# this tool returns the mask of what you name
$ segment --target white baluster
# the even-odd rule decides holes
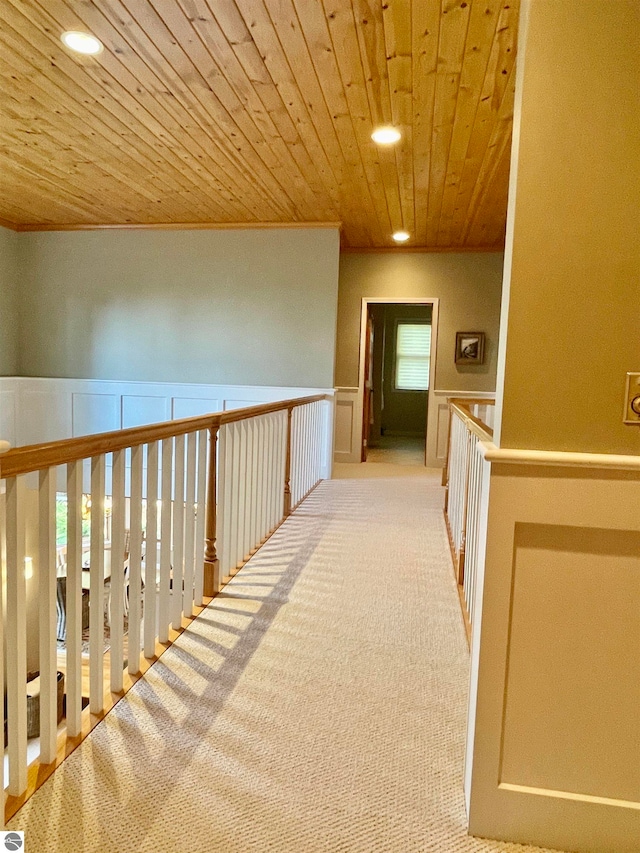
[[[160,510],[161,520],[160,547],[160,574],[158,632],[158,638],[161,643],[167,643],[169,638],[171,582],[171,547],[172,515],[172,478],[173,456],[173,438],[162,439],[162,465],[161,506]]]
[[[299,407],[293,408],[291,426],[291,459],[290,478],[291,500],[291,507],[296,505],[299,489],[299,422],[300,416],[299,411]]]
[[[299,497],[299,501],[305,497],[310,485],[309,481],[310,471],[310,405],[301,406],[302,412],[302,420],[303,430],[302,437],[303,441],[302,468],[302,486]]]
[[[288,424],[288,415],[286,411],[276,413],[279,420],[279,434],[278,453],[279,457],[278,472],[277,478],[278,482],[277,497],[278,501],[277,505],[276,524],[279,524],[283,520],[284,514],[284,485],[286,465],[287,440]]]
[[[272,460],[271,489],[272,493],[271,498],[271,508],[270,529],[272,532],[280,520],[279,508],[280,498],[280,492],[284,487],[284,478],[280,483],[280,453],[281,431],[281,422],[279,413],[273,413],[272,418],[272,448],[271,452]]]
[[[315,485],[322,479],[322,465],[323,427],[324,405],[324,401],[317,401],[316,406],[316,462]]]
[[[250,510],[250,525],[248,553],[253,553],[259,544],[259,539],[257,531],[258,489],[258,425],[255,418],[250,420],[251,430],[251,445],[252,451],[251,478],[250,497],[251,495]]]
[[[239,423],[232,423],[229,428],[232,441],[231,478],[230,484],[231,490],[230,505],[231,523],[230,530],[228,575],[232,577],[237,565],[237,542],[239,526],[240,500],[240,477],[241,455],[241,439]]]
[[[70,737],[74,737],[81,733],[82,693],[82,601],[83,597],[82,580],[82,508],[83,486],[83,460],[67,464],[67,515],[66,618],[66,720],[67,732]]]
[[[273,529],[273,520],[275,513],[274,507],[275,499],[274,483],[275,479],[275,415],[272,413],[267,416],[266,460],[267,471],[266,506],[266,513],[265,524],[267,535],[271,533]]]
[[[27,784],[27,720],[26,687],[26,597],[24,564],[24,510],[22,496],[23,483],[19,483],[15,477],[6,478],[6,595],[7,601],[6,624],[6,672],[8,747],[9,776],[7,790],[10,795],[19,796],[25,791]]]
[[[101,455],[91,459],[91,534],[90,557],[90,620],[89,643],[90,665],[90,709],[92,714],[99,714],[104,711],[104,583],[105,579],[104,564],[105,559],[104,544],[105,461],[105,456]]]
[[[172,625],[175,630],[179,630],[181,626],[183,603],[184,559],[185,467],[185,435],[175,436],[174,479],[173,525],[173,548],[172,552],[173,578],[171,604],[171,613]]]
[[[247,553],[251,553],[259,544],[257,516],[258,504],[258,431],[259,427],[256,419],[252,418],[249,423],[250,429],[251,457],[251,474],[250,497],[250,520]]]
[[[316,420],[315,443],[316,450],[315,461],[315,468],[313,478],[313,485],[316,486],[320,481],[322,469],[322,422],[323,406],[322,401],[319,400],[315,405],[316,413]]]
[[[196,476],[197,444],[198,434],[194,432],[187,435],[187,457],[185,519],[184,542],[184,576],[183,613],[185,617],[191,617],[193,613],[194,593],[195,519],[194,511],[197,499],[196,492]]]
[[[145,658],[153,658],[155,654],[155,644],[158,633],[157,620],[158,594],[157,590],[158,582],[158,472],[159,450],[158,441],[153,441],[147,447],[146,504],[146,531],[144,589],[144,609],[143,624],[144,654]]]
[[[196,499],[197,509],[195,532],[195,604],[201,607],[203,603],[205,530],[206,512],[206,494],[207,460],[208,430],[204,429],[198,433],[197,469],[197,495]],[[222,448],[219,452],[219,459],[224,459]]]
[[[142,539],[143,462],[144,448],[141,444],[131,448],[131,479],[129,525],[129,590],[128,594],[129,608],[128,641],[128,672],[132,675],[138,674],[140,667],[141,633],[141,614],[142,592],[141,585]]]
[[[247,443],[246,422],[242,421],[237,423],[239,439],[239,457],[238,480],[238,505],[237,509],[238,521],[238,528],[235,548],[234,563],[232,567],[232,574],[236,573],[243,560],[244,554],[243,552],[244,540],[246,498]]]
[[[56,468],[40,470],[39,477],[39,550],[38,569],[39,645],[40,697],[40,762],[48,765],[55,760],[57,748],[57,653],[56,628]]]
[[[271,482],[270,471],[271,460],[270,447],[270,433],[271,415],[265,415],[263,423],[263,467],[262,512],[262,523],[263,539],[267,537],[270,533],[269,514],[269,502]]]
[[[265,514],[265,501],[267,476],[265,452],[266,418],[263,416],[258,419],[258,484],[257,501],[258,505],[257,512],[257,534],[259,542],[263,541],[266,535]]]
[[[241,546],[241,553],[240,562],[243,563],[248,556],[252,547],[251,538],[251,510],[253,497],[252,492],[253,446],[253,426],[252,419],[248,419],[243,421],[245,433],[246,451],[245,476],[245,496],[243,516],[244,516],[243,535]]]
[[[113,452],[112,481],[111,561],[111,576],[108,609],[110,632],[110,690],[117,693],[123,691],[124,625],[124,602],[125,496],[125,449]]]
[[[305,407],[301,406],[296,409],[297,417],[297,440],[298,448],[297,471],[297,490],[296,499],[292,505],[295,506],[301,499],[304,493],[305,461]]]

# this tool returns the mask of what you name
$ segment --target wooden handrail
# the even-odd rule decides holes
[[[447,490],[445,494],[445,514],[447,510],[448,498],[448,468],[451,433],[451,413],[453,408],[470,430],[483,441],[493,441],[493,430],[473,415],[470,410],[469,405],[495,405],[495,400],[479,398],[448,398],[449,416],[449,425],[447,435],[447,444],[442,475],[442,484]]]
[[[472,414],[469,407],[476,404],[485,405],[494,405],[494,401],[482,400],[452,399],[449,401],[451,410],[455,410],[458,415],[463,419],[471,431],[478,435],[483,440],[492,440],[493,436],[493,430],[479,419]]]
[[[205,429],[210,430],[226,423],[231,423],[292,408],[321,400],[330,399],[329,395],[322,394],[264,404],[194,417],[68,439],[16,448],[0,455],[0,478],[12,477],[87,458]]]

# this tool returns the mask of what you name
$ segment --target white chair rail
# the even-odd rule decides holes
[[[249,558],[326,474],[330,461],[331,398],[318,395],[137,428],[3,451],[0,457],[0,534],[3,540],[6,615],[2,627],[6,666],[4,707],[5,755],[6,815],[11,816],[37,785],[38,767],[60,763],[75,738],[79,741],[200,609]]]

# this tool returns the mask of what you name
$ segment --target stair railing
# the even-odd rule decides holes
[[[7,792],[6,813],[7,820],[141,675],[330,470],[331,397],[318,395],[135,428],[7,450],[0,441],[0,533],[3,542],[6,616],[2,623],[7,673],[0,672],[0,683],[5,680]],[[37,634],[38,683],[27,682],[27,652],[32,659]],[[36,732],[31,731],[36,703],[39,720]],[[62,708],[66,726],[58,730]],[[35,602],[37,627],[31,617]]]
[[[480,451],[480,442],[493,440],[493,431],[485,421],[493,422],[494,402],[487,400],[472,400],[450,399],[448,403],[450,417],[447,456],[443,473],[443,483],[446,487],[444,513],[457,585],[468,638],[473,620],[477,573],[482,545],[480,537],[482,526],[483,484],[488,467]]]

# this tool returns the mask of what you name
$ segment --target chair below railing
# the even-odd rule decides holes
[[[5,492],[0,498],[0,530],[4,540],[7,614],[2,626],[6,660],[5,731],[7,782],[6,816],[10,817],[202,608],[309,493],[330,468],[331,398],[318,395],[194,418],[5,451],[0,456],[0,474]],[[35,669],[32,636],[38,635]],[[58,729],[63,707],[64,727]]]
[[[494,402],[485,400],[462,400],[450,399],[449,404],[450,419],[447,457],[443,474],[443,483],[446,487],[444,512],[456,579],[468,638],[470,634],[474,611],[477,574],[482,545],[480,539],[482,523],[483,480],[488,467],[480,451],[480,442],[492,440],[493,433],[489,423],[493,424]]]

